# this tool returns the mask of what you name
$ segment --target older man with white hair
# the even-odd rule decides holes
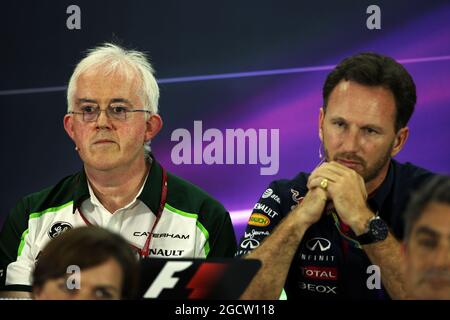
[[[92,50],[76,67],[70,80],[67,91],[68,111],[64,118],[64,128],[75,144],[75,148],[84,164],[83,170],[63,179],[54,186],[32,194],[20,200],[9,216],[0,234],[0,288],[5,296],[21,297],[29,295],[33,269],[42,249],[50,239],[57,237],[60,233],[77,226],[90,225],[100,226],[120,234],[126,239],[140,257],[220,257],[233,256],[236,248],[235,236],[229,214],[221,204],[199,188],[167,172],[154,158],[150,152],[149,143],[159,133],[163,123],[158,111],[159,90],[150,64],[143,53],[126,49],[107,43]]]

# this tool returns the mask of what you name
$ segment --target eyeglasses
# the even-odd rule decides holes
[[[83,121],[88,122],[96,122],[101,112],[105,111],[108,117],[112,119],[122,121],[127,121],[127,113],[143,112],[151,114],[151,111],[142,109],[131,109],[125,106],[107,106],[106,110],[102,110],[97,106],[85,106],[81,108],[81,112],[70,111],[69,114],[77,114],[83,116]]]

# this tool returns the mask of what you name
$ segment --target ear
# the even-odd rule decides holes
[[[145,141],[146,143],[154,138],[159,132],[162,128],[163,124],[162,118],[157,114],[152,114],[146,121],[147,129],[146,127],[145,137]]]
[[[320,111],[318,124],[319,132],[319,137],[322,142],[323,142],[323,125],[325,114],[325,112],[322,106],[320,109]]]
[[[74,141],[74,137],[73,122],[73,116],[69,114],[66,114],[64,117],[63,124],[64,122],[64,128],[67,133],[72,140]]]
[[[409,135],[409,128],[407,127],[403,127],[405,128],[401,128],[396,135],[393,148],[391,152],[391,157],[393,157],[400,152],[403,147],[405,144]]]

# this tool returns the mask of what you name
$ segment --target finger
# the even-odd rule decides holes
[[[364,197],[365,201],[368,197],[367,191],[364,179],[360,176],[360,180],[359,178],[360,184],[360,188]]]
[[[334,161],[331,162],[328,162],[324,167],[338,175],[342,175],[350,169]]]
[[[325,178],[321,176],[318,176],[308,181],[308,189],[311,190],[317,188],[321,189],[322,190],[326,193],[328,188],[331,184],[334,184],[334,182]],[[327,179],[326,187],[324,188],[323,184],[321,183],[325,180],[323,179]],[[328,195],[327,196],[328,198]]]
[[[325,190],[324,190],[321,188],[315,188],[311,190],[312,194],[322,201],[324,201],[326,203],[329,199],[328,200],[328,195]]]
[[[309,189],[309,181],[313,179],[315,179],[319,177],[322,179],[326,179],[332,182],[337,182],[340,180],[341,176],[331,171],[326,168],[319,168],[321,169],[316,169],[310,176],[308,179],[308,181],[307,185]]]
[[[329,161],[329,166],[334,170],[335,170],[341,174],[350,173],[348,172],[354,171],[353,169],[349,168],[346,166],[342,164],[335,161],[331,161],[330,163]]]

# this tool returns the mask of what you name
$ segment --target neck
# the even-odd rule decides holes
[[[143,184],[149,168],[148,163],[143,157],[137,161],[136,165],[125,168],[115,168],[112,170],[102,171],[87,167],[85,167],[86,176],[95,195],[106,209],[111,213],[112,213],[128,204],[135,198]]]
[[[388,161],[385,166],[381,169],[379,174],[373,179],[365,183],[367,194],[369,195],[373,192],[382,184],[386,177],[389,169],[390,163],[390,161]]]

